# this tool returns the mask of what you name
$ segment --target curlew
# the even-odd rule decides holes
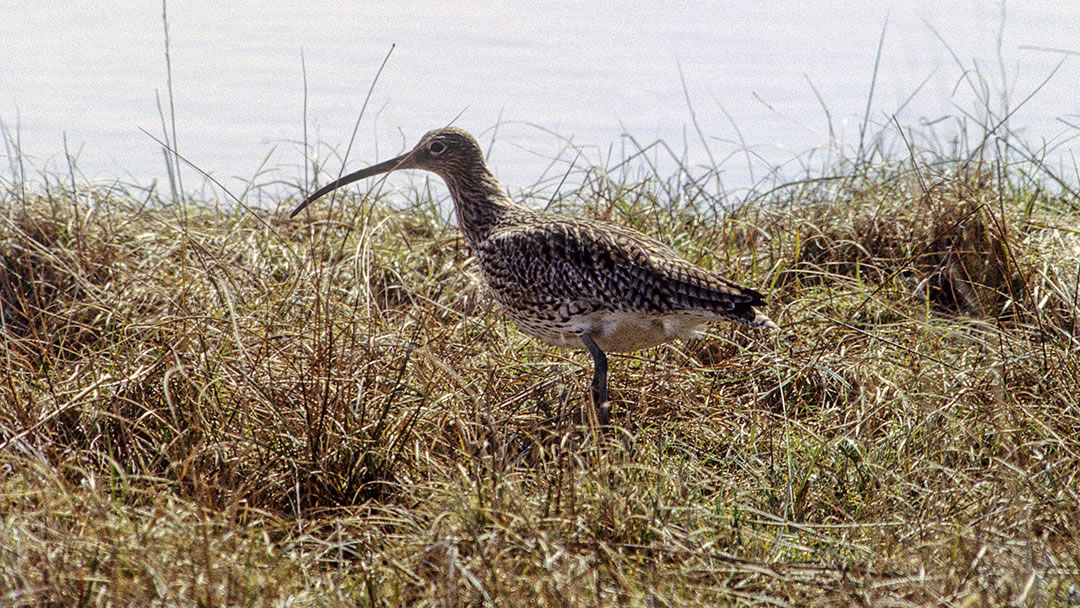
[[[318,189],[289,214],[292,218],[313,201],[335,189],[358,180],[396,170],[423,169],[441,176],[450,190],[460,231],[476,257],[484,281],[505,313],[527,335],[556,346],[585,348],[595,361],[590,394],[599,422],[606,428],[610,418],[607,390],[607,353],[639,350],[693,335],[709,321],[731,320],[752,328],[777,328],[758,308],[765,303],[761,294],[687,261],[663,243],[627,227],[605,221],[538,212],[512,201],[485,163],[482,151],[475,139],[463,129],[449,127],[428,132],[410,152],[350,174]]]

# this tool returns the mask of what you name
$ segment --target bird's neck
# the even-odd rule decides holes
[[[466,173],[449,176],[443,176],[452,196],[459,227],[471,247],[475,248],[476,244],[487,238],[491,230],[499,221],[507,210],[520,207],[507,196],[504,186],[485,166]]]

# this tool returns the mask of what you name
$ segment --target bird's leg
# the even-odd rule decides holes
[[[594,375],[590,392],[593,405],[596,409],[598,421],[603,429],[609,426],[610,419],[610,405],[607,392],[607,359],[605,353],[600,349],[589,335],[582,333],[581,337],[583,342],[591,354],[594,361]]]

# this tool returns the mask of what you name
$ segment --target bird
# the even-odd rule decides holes
[[[528,336],[558,347],[585,348],[593,358],[594,372],[589,392],[598,423],[605,429],[610,425],[606,353],[636,351],[695,335],[710,321],[723,320],[758,329],[777,329],[777,325],[759,309],[766,304],[763,295],[689,261],[658,240],[617,223],[534,210],[513,201],[487,165],[480,145],[470,132],[451,126],[428,131],[409,152],[341,177],[308,195],[290,214],[291,219],[317,199],[342,186],[388,172],[413,169],[427,170],[442,178],[450,192],[459,229],[475,257],[484,283],[509,320]]]

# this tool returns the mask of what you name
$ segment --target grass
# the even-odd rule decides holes
[[[216,200],[164,201],[135,189],[104,188],[56,178],[34,193],[10,185],[0,205],[0,396],[0,603],[12,606],[599,606],[835,605],[1068,606],[1080,604],[1080,370],[1077,341],[1080,201],[1064,182],[1038,179],[1044,167],[1031,160],[988,162],[916,149],[909,159],[837,164],[834,172],[732,203],[699,187],[716,176],[620,181],[593,166],[552,204],[564,212],[612,219],[661,237],[691,259],[768,292],[770,314],[784,328],[775,338],[719,324],[704,338],[611,359],[619,437],[607,442],[574,425],[591,372],[586,354],[543,347],[501,321],[455,228],[446,225],[430,189],[364,194],[343,206],[318,205],[295,222],[282,219],[293,199],[273,211],[223,210]]]

